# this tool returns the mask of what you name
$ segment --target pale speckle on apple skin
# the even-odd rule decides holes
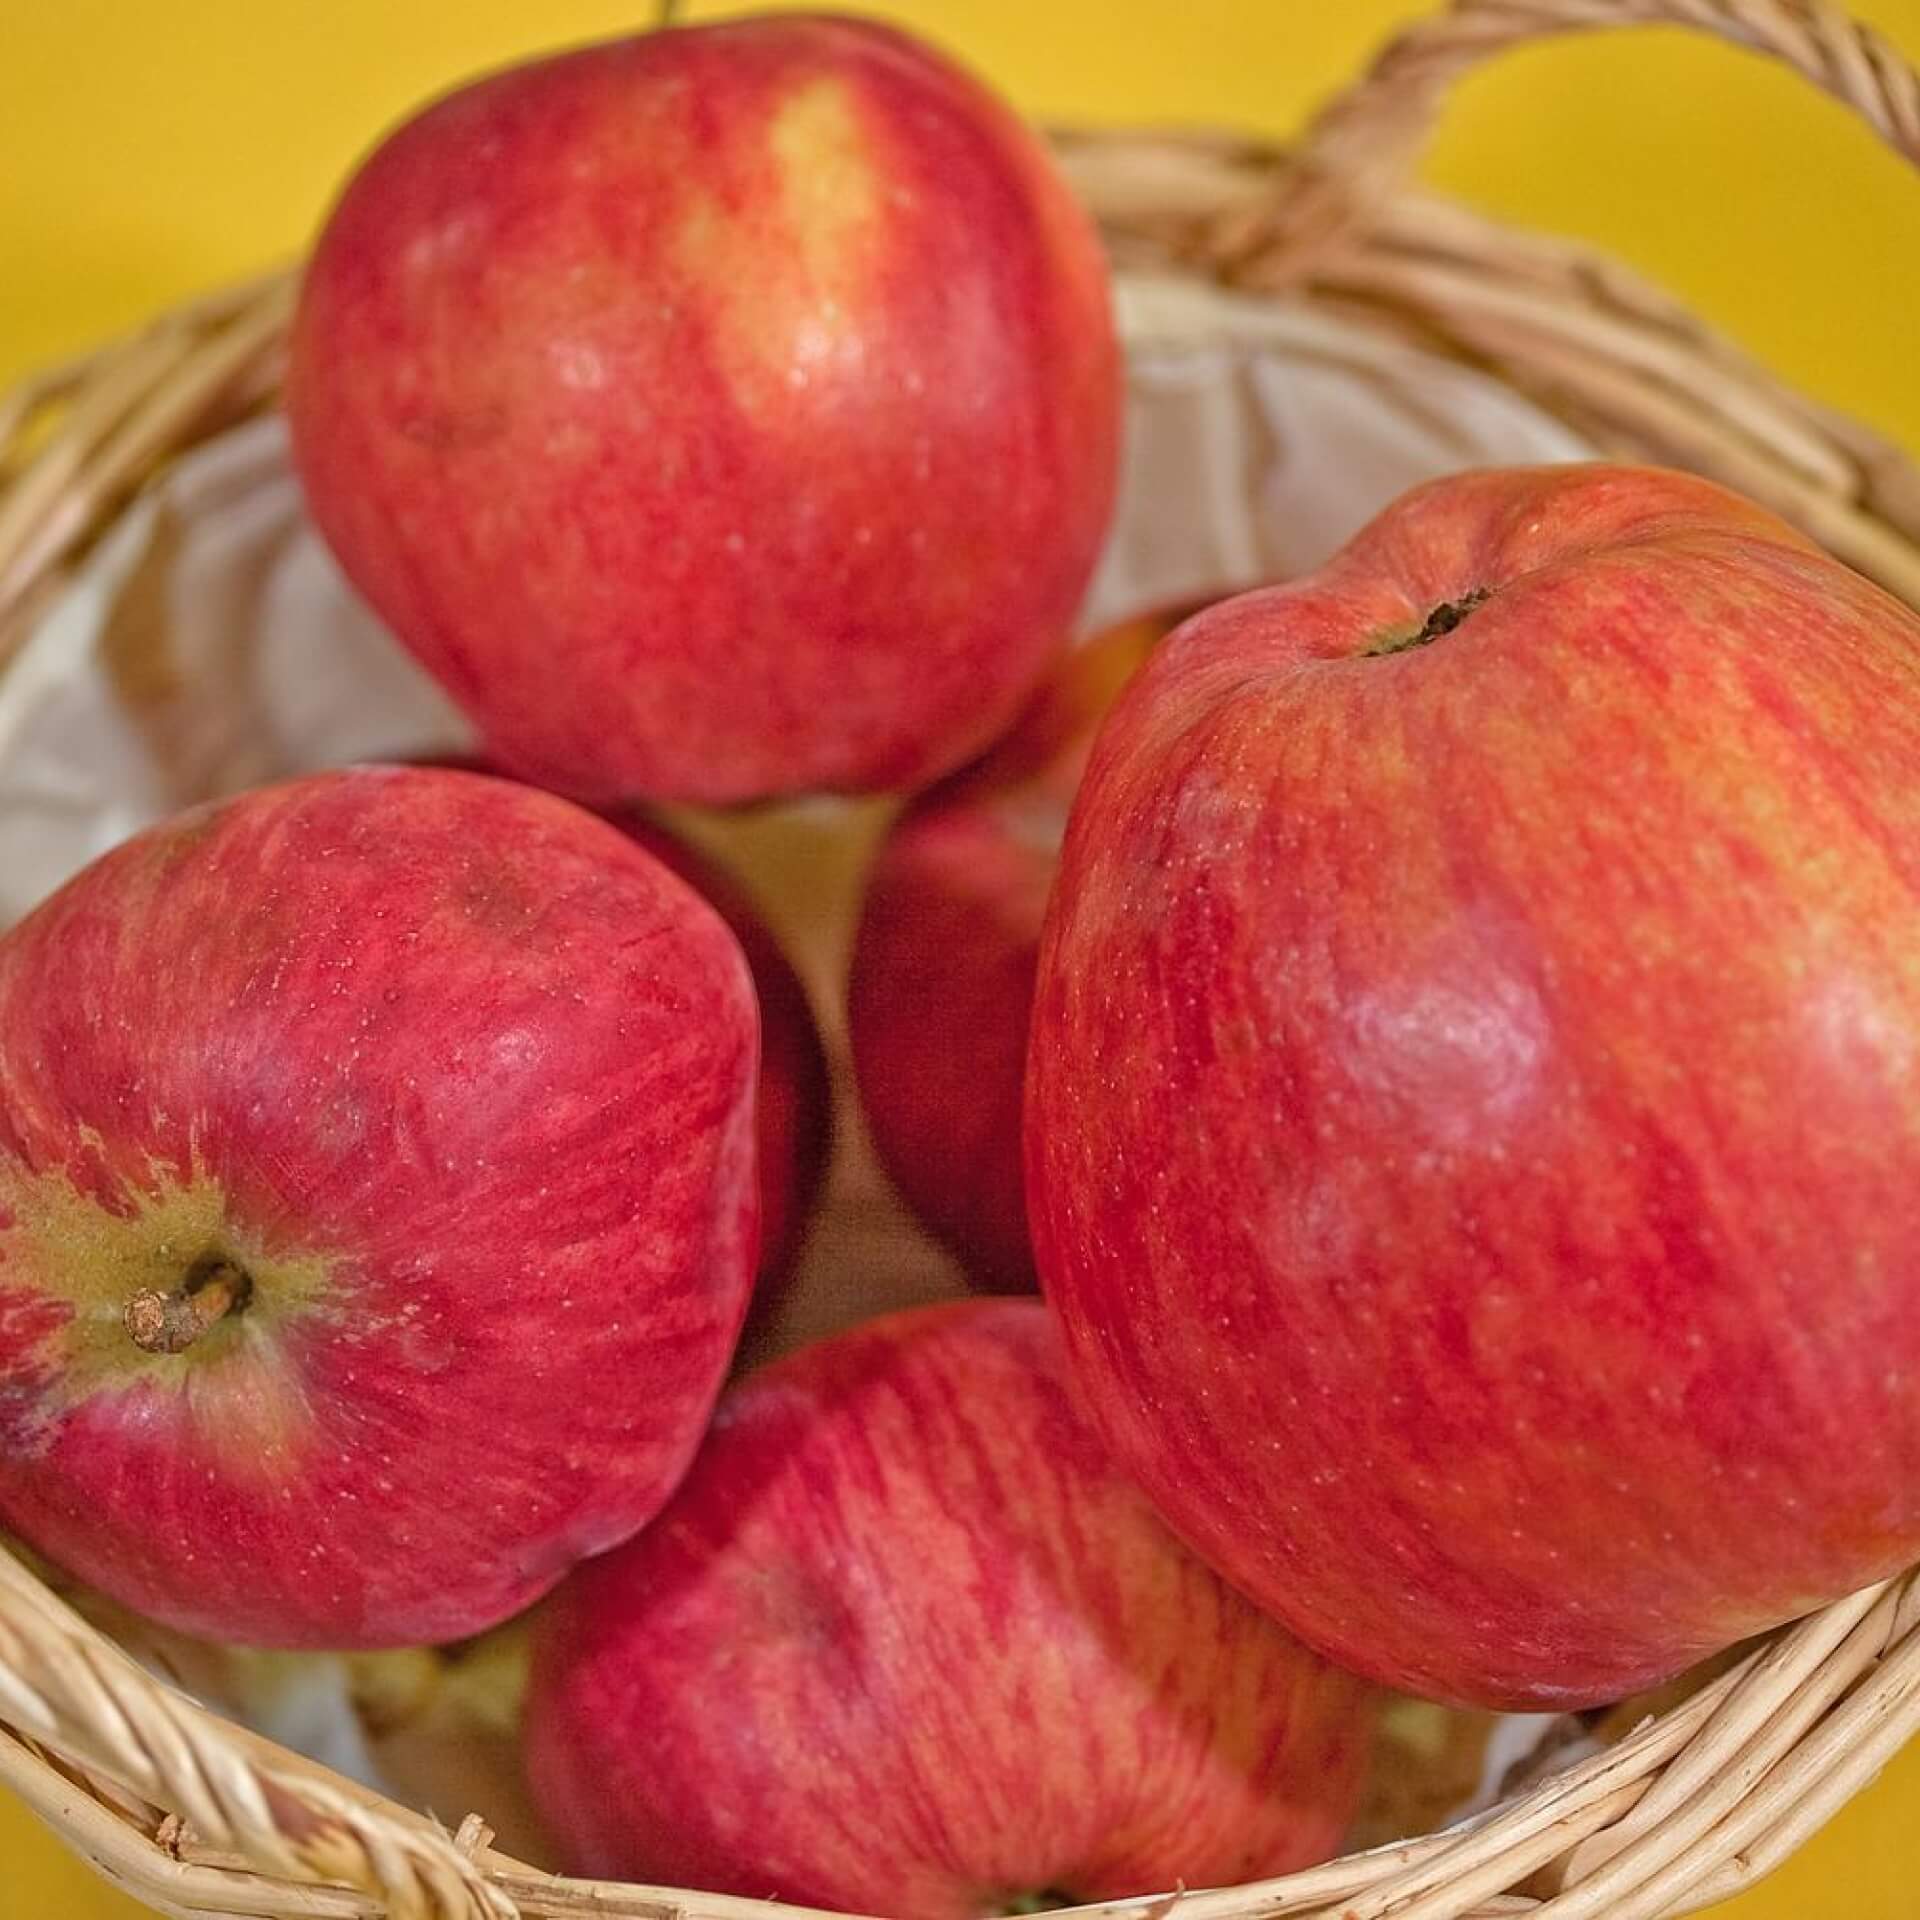
[[[1838,1072],[1872,1075],[1876,1080],[1896,1085],[1911,1079],[1920,1045],[1895,996],[1862,972],[1838,966],[1828,968],[1824,977],[1804,990],[1803,1008],[1813,1046],[1830,1060]]]
[[[601,351],[589,341],[556,341],[550,350],[553,356],[556,376],[562,386],[581,392],[596,392],[606,387],[611,377],[611,372]]]

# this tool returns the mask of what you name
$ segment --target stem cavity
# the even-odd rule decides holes
[[[1384,657],[1424,646],[1456,629],[1471,612],[1491,597],[1491,590],[1483,587],[1472,590],[1455,601],[1441,603],[1433,608],[1419,631],[1388,638],[1367,649],[1361,657]]]

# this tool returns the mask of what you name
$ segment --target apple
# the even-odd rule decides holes
[[[916,1214],[963,1262],[970,1284],[992,1292],[1035,1288],[1024,1203],[1020,1118],[1029,1022],[1041,926],[1069,809],[1096,729],[1112,699],[1172,622],[1145,617],[1104,633],[1066,656],[1013,729],[984,758],[915,798],[893,823],[869,874],[848,977],[848,1022],[860,1101],[881,1165]]]
[[[0,940],[0,1522],[113,1598],[184,1632],[266,1646],[355,1648],[450,1640],[480,1631],[540,1597],[574,1561],[621,1541],[659,1510],[690,1460],[726,1372],[748,1300],[757,1248],[752,1126],[757,1016],[740,948],[707,903],[620,832],[556,797],[473,774],[371,767],[308,777],[187,813],[106,853]]]
[[[1069,828],[1039,963],[1025,1125],[1035,1259],[1090,1417],[1182,1537],[1232,1581],[1325,1654],[1409,1692],[1501,1707],[1572,1707],[1618,1698],[1920,1557],[1920,618],[1757,506],[1680,474],[1598,465],[1468,473],[1406,495],[1315,577],[1219,605],[1170,636],[1118,703],[1095,748]]]
[[[353,584],[481,727],[491,757],[514,773],[595,803],[653,797],[732,802],[809,789],[872,790],[922,783],[958,765],[1003,729],[1060,648],[1104,537],[1116,483],[1121,384],[1104,259],[1094,230],[1035,136],[984,87],[913,38],[875,23],[818,16],[753,18],[613,40],[495,74],[436,102],[383,141],[350,182],[319,236],[294,323],[286,400],[296,461],[313,515]]]
[[[1044,1308],[1035,1300],[970,1300],[896,1313],[790,1355],[730,1388],[695,1467],[667,1511],[642,1538],[570,1576],[537,1625],[525,1741],[534,1798],[573,1870],[918,1920],[954,1920],[1275,1873],[1330,1854],[1359,1799],[1374,1702],[1363,1682],[1317,1659],[1177,1545],[1074,1410]]]

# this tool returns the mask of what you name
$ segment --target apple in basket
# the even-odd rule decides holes
[[[863,901],[848,985],[848,1022],[861,1103],[881,1163],[914,1212],[959,1256],[971,1283],[986,1290],[1031,1290],[1034,1286],[1023,1190],[1020,1117],[1029,1020],[1040,931],[1068,811],[1095,731],[1111,700],[1172,622],[1147,617],[1098,636],[1062,660],[1017,724],[983,759],[919,796],[896,818],[874,862]]]
[[[1045,1309],[1034,1300],[973,1300],[905,1311],[801,1350],[734,1385],[682,1490],[646,1535],[570,1576],[537,1627],[526,1736],[531,1786],[573,1869],[918,1920],[964,1920],[1175,1885],[1222,1885],[1312,1862],[1332,1851],[1356,1806],[1371,1732],[1373,1696],[1364,1683],[1315,1657],[1177,1545],[1072,1407]]]
[[[556,797],[469,773],[381,768],[313,776],[190,812],[108,852],[0,940],[0,1521],[119,1601],[188,1632],[264,1646],[357,1647],[445,1640],[478,1631],[532,1602],[578,1558],[617,1543],[657,1512],[690,1460],[734,1350],[757,1255],[751,1124],[757,1017],[740,949],[710,906],[623,833]]]
[[[1513,1706],[1607,1701],[1920,1557],[1920,619],[1757,506],[1675,473],[1594,466],[1464,474],[1407,495],[1314,578],[1221,604],[1170,636],[1118,703],[1095,748],[1069,828],[1040,960],[1026,1110],[1036,1260],[1090,1416],[1187,1542],[1314,1646],[1380,1680],[1446,1700]]]
[[[346,188],[317,243],[295,321],[286,397],[295,453],[313,514],[352,582],[483,729],[491,757],[518,774],[584,798],[734,801],[804,789],[875,789],[925,782],[958,764],[1004,728],[1059,648],[1104,536],[1115,487],[1121,389],[1105,267],[1095,232],[1035,136],[991,93],[926,47],[883,25],[828,17],[761,18],[617,39],[490,76],[431,106],[384,141]]]

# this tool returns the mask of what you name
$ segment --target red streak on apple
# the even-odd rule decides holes
[[[656,1512],[686,1467],[722,1381],[745,1310],[757,1247],[751,1135],[757,1023],[740,949],[706,902],[620,833],[562,800],[473,774],[362,768],[293,782],[181,816],[99,859],[0,941],[0,1517],[39,1549],[124,1603],[186,1631],[248,1644],[351,1647],[447,1640],[481,1630],[538,1598],[574,1560],[619,1542]]]
[[[647,852],[701,894],[715,908],[737,940],[750,969],[761,1016],[760,1069],[755,1091],[755,1130],[760,1199],[761,1259],[753,1306],[755,1319],[770,1310],[793,1270],[824,1178],[832,1144],[832,1101],[827,1059],[805,988],[770,927],[733,877],[655,821],[629,809],[606,816]]]
[[[1370,1690],[1313,1656],[1178,1546],[1073,1410],[1046,1313],[1038,1302],[977,1300],[899,1313],[794,1354],[731,1388],[684,1489],[648,1535],[570,1578],[542,1620],[526,1728],[531,1783],[574,1868],[917,1920],[949,1920],[1174,1886],[1226,1884],[1326,1857],[1354,1811],[1371,1731]]]
[[[1117,472],[1120,384],[1104,260],[1094,231],[1035,136],[979,83],[903,34],[871,23],[818,17],[745,20],[611,41],[476,81],[403,125],[366,161],[331,215],[307,274],[292,342],[286,405],[313,515],[355,585],[484,729],[491,757],[517,774],[597,802],[662,797],[722,802],[812,788],[869,789],[921,783],[959,764],[1003,728],[1060,646],[1105,534]]]
[[[756,1160],[760,1197],[761,1258],[751,1317],[756,1322],[773,1309],[792,1274],[824,1180],[832,1143],[832,1096],[826,1054],[805,986],[757,906],[731,874],[637,807],[607,811],[602,815],[711,904],[737,940],[751,972],[761,1019],[760,1069],[755,1091]],[[500,770],[473,756],[445,755],[408,763],[500,775]]]
[[[1386,1682],[1446,1699],[1506,1706],[1601,1702],[1920,1557],[1920,619],[1757,507],[1678,474],[1598,467],[1464,475],[1411,494],[1314,579],[1226,603],[1176,632],[1122,698],[1096,746],[1071,823],[1042,952],[1028,1095],[1028,1169],[1037,1263],[1096,1424],[1187,1541],[1313,1645]]]

